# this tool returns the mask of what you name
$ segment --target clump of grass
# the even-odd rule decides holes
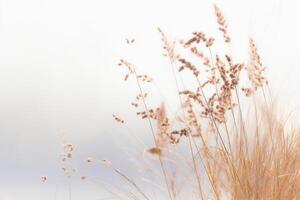
[[[162,172],[166,194],[161,194],[164,198],[177,199],[300,199],[300,181],[299,177],[300,161],[300,142],[299,138],[300,132],[297,127],[289,128],[289,123],[279,118],[270,94],[265,92],[268,88],[268,82],[264,73],[265,67],[262,62],[257,48],[253,39],[249,38],[249,60],[242,63],[235,62],[230,52],[219,54],[216,50],[214,37],[208,36],[203,32],[194,32],[190,37],[176,41],[171,41],[159,27],[165,56],[169,59],[180,104],[178,112],[170,117],[163,102],[155,108],[150,108],[146,99],[150,97],[143,88],[143,84],[150,84],[155,81],[147,75],[139,74],[134,65],[125,59],[120,60],[119,65],[127,70],[125,81],[132,77],[136,82],[138,93],[132,104],[138,110],[137,115],[148,121],[151,134],[153,138],[153,146],[146,149],[148,153],[156,157]],[[214,9],[218,27],[226,45],[230,47],[231,39],[229,35],[227,22],[220,8],[215,5]],[[184,81],[182,74],[190,72],[190,79],[194,79],[197,84],[196,87],[182,87],[179,83]],[[189,182],[180,187],[185,180],[185,177],[177,178],[181,171],[175,172],[182,165],[188,166],[190,177],[186,178]],[[126,178],[135,188],[137,193],[142,194],[140,199],[148,199],[150,195],[130,179]],[[241,100],[252,108],[247,117],[241,104]],[[240,80],[244,76],[248,81],[250,85],[243,85]],[[117,122],[124,123],[123,119],[113,115]],[[184,153],[180,155],[179,147],[187,149]],[[182,162],[169,162],[177,159]],[[122,177],[126,177],[123,173],[119,173]]]

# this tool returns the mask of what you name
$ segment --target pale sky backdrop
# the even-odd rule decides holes
[[[167,61],[162,55],[160,36],[156,30],[159,25],[169,37],[176,39],[187,37],[191,31],[205,31],[220,38],[211,4],[216,3],[222,8],[229,24],[229,31],[232,38],[232,50],[236,60],[246,57],[248,36],[252,36],[258,45],[263,61],[268,68],[268,75],[271,86],[278,98],[289,107],[297,106],[300,99],[300,65],[300,55],[299,0],[224,0],[220,1],[200,0],[83,0],[0,0],[0,200],[67,200],[68,183],[63,179],[59,157],[62,142],[66,140],[75,144],[76,148],[75,164],[90,176],[109,177],[101,167],[86,167],[84,161],[86,157],[108,158],[119,165],[124,164],[125,156],[135,149],[127,144],[134,139],[124,136],[123,129],[116,125],[111,116],[112,113],[118,113],[135,125],[134,110],[128,105],[136,93],[136,86],[130,82],[125,84],[122,80],[125,73],[116,66],[119,58],[129,58],[136,63],[140,72],[149,74],[154,77],[165,100],[172,104],[176,104],[175,88]],[[89,199],[97,199],[108,196],[94,181],[79,182],[78,177],[71,181],[72,200]],[[144,124],[129,127],[136,137],[140,137]],[[136,39],[135,45],[129,48],[124,41],[127,37]],[[50,178],[46,183],[42,183],[40,177],[46,175]]]

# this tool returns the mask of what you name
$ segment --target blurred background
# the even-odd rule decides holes
[[[138,120],[130,103],[138,92],[135,83],[123,81],[124,71],[117,66],[119,58],[126,58],[136,64],[140,73],[145,73],[155,78],[159,91],[153,99],[158,102],[162,100],[168,102],[172,109],[176,109],[177,100],[168,60],[162,56],[161,40],[157,28],[158,26],[172,39],[188,38],[193,31],[203,31],[220,38],[213,10],[213,2],[223,10],[229,25],[229,33],[232,38],[232,52],[236,60],[243,60],[248,54],[248,37],[252,36],[256,42],[262,57],[263,63],[268,67],[267,74],[274,95],[287,110],[299,106],[300,94],[299,68],[300,56],[300,30],[297,21],[300,17],[298,1],[288,0],[260,0],[244,1],[224,0],[220,1],[198,0],[154,0],[150,1],[136,0],[112,0],[108,1],[98,0],[0,0],[0,200],[33,200],[68,199],[68,193],[72,190],[72,199],[98,199],[110,196],[96,180],[110,179],[112,175],[100,165],[87,166],[86,160],[89,156],[94,159],[108,159],[124,169],[130,165],[126,160],[141,155],[144,147],[152,144],[144,136],[148,129],[147,124]],[[64,142],[69,142],[75,145],[74,157],[72,163],[78,170],[77,175],[69,180],[64,178],[60,156]],[[114,121],[112,112],[122,116],[127,123],[125,128]],[[126,44],[125,38],[134,38],[135,42],[131,45]],[[88,177],[84,182],[79,178],[83,175]],[[46,183],[41,180],[41,176],[47,176]]]

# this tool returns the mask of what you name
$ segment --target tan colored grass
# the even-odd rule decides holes
[[[121,66],[125,66],[128,72],[125,78],[127,80],[129,75],[135,76],[139,92],[132,105],[139,110],[137,114],[148,121],[154,140],[154,145],[148,149],[148,153],[156,155],[163,173],[167,195],[161,194],[167,199],[231,199],[235,200],[246,199],[268,199],[273,200],[300,199],[300,181],[299,177],[300,163],[300,131],[293,123],[294,129],[291,129],[288,122],[278,116],[272,101],[268,101],[264,89],[268,83],[264,73],[265,69],[253,39],[249,39],[249,59],[246,68],[244,63],[236,63],[229,52],[222,55],[217,54],[212,51],[214,44],[214,37],[208,37],[202,32],[194,32],[190,38],[172,42],[167,37],[162,30],[158,29],[162,37],[163,47],[165,54],[170,60],[178,95],[181,103],[180,108],[182,112],[178,112],[175,116],[167,116],[167,112],[163,103],[156,108],[148,108],[144,94],[148,94],[142,88],[143,82],[151,82],[148,76],[137,74],[133,65],[123,59],[119,61]],[[178,178],[179,172],[176,176],[165,168],[165,163],[169,164],[169,169],[174,169],[184,165],[190,165],[190,173],[194,178],[185,186],[190,193],[186,196],[180,196]],[[222,34],[225,43],[230,43],[231,39],[228,35],[228,26],[220,7],[214,6],[218,27]],[[190,75],[198,84],[197,89],[189,88],[180,88],[176,76],[181,74],[183,70],[190,71]],[[172,162],[166,162],[173,157],[169,150],[177,147],[187,148],[190,155],[181,155],[187,158],[186,163]],[[177,43],[187,51],[200,60],[203,65],[194,64],[192,59],[182,56],[180,52],[175,49]],[[240,99],[245,99],[243,103],[253,108],[248,117],[244,116]],[[246,87],[240,85],[241,74],[245,74],[252,86]],[[148,199],[151,194],[146,194],[137,183],[134,183],[140,194]],[[119,118],[115,116],[116,121],[121,122]],[[241,98],[243,94],[248,98]],[[258,102],[263,97],[264,101]]]

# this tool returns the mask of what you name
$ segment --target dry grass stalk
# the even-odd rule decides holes
[[[124,122],[124,120],[120,117],[114,114],[112,114],[112,115],[116,122],[121,123],[123,124]]]
[[[222,12],[218,6],[216,5],[214,5],[215,14],[217,18],[218,26],[219,24],[219,30],[223,33],[223,37],[225,42],[228,43],[231,41],[230,36],[229,38],[227,28],[228,26],[226,20]]]
[[[252,94],[254,89],[254,91],[258,89],[264,87],[262,86],[268,83],[266,78],[264,77],[263,72],[265,71],[265,67],[263,65],[261,61],[261,59],[256,46],[252,38],[250,38],[249,41],[249,54],[250,60],[247,66],[248,76],[249,81],[251,82],[252,86],[251,88],[244,88],[244,91],[248,96]]]

